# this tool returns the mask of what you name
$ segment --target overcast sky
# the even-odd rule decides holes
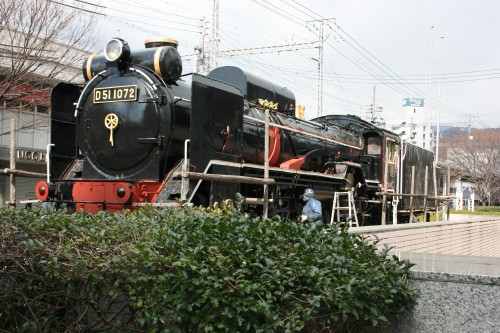
[[[323,114],[351,114],[362,115],[367,106],[372,104],[374,85],[376,89],[376,105],[384,108],[383,116],[389,121],[402,121],[403,99],[410,97],[425,98],[425,108],[419,111],[428,114],[429,96],[433,96],[431,118],[436,122],[438,107],[442,124],[465,126],[471,121],[474,127],[500,127],[500,108],[498,104],[500,84],[500,1],[494,0],[303,0],[219,0],[219,26],[220,50],[251,48],[317,41],[319,37],[319,23],[307,22],[322,19],[334,19],[324,25]],[[118,35],[129,42],[132,49],[141,48],[145,39],[156,37],[166,37],[179,40],[180,55],[194,54],[194,46],[199,45],[202,17],[206,17],[209,34],[212,20],[212,0],[184,0],[152,1],[110,0],[104,1],[88,0],[100,5],[96,10],[107,17],[99,16],[99,29],[104,40]],[[235,65],[287,87],[294,92],[298,104],[306,105],[306,116],[309,120],[317,115],[318,63],[318,48],[311,48],[279,53],[249,54],[219,58],[219,65]],[[184,73],[193,71],[193,62],[184,61]],[[430,73],[432,73],[432,89],[430,85]],[[440,69],[442,80],[439,86]]]

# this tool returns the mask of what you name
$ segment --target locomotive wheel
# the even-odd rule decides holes
[[[278,216],[285,219],[290,219],[293,217],[295,210],[289,207],[293,199],[292,198],[288,198],[280,197],[282,198],[277,198],[270,204],[269,209],[269,217]]]
[[[274,200],[269,203],[269,207],[268,216],[271,217],[275,216],[279,216],[284,219],[290,219],[295,217],[296,213],[296,203],[294,198],[286,190],[282,192],[280,188],[272,187],[270,189],[269,197]]]

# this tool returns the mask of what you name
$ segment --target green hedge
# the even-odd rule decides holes
[[[225,213],[198,208],[128,211],[118,214],[101,213],[96,215],[83,213],[71,214],[42,210],[15,210],[5,207],[0,213],[0,328],[9,331],[65,331],[224,332],[275,332],[338,330],[350,330],[369,325],[379,325],[411,308],[417,296],[407,280],[411,264],[380,252],[357,235],[350,235],[341,227],[313,230],[296,222],[277,219],[264,220],[246,217],[235,211]]]

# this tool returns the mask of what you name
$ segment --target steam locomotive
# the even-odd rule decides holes
[[[232,66],[216,68],[206,76],[196,74],[182,75],[182,60],[177,50],[178,42],[170,39],[146,40],[144,49],[132,51],[126,41],[116,37],[107,43],[103,54],[93,55],[84,61],[82,71],[86,82],[84,87],[60,82],[53,90],[51,97],[51,145],[48,170],[51,179],[37,183],[35,191],[39,200],[63,204],[71,209],[91,212],[136,209],[146,205],[159,207],[179,205],[181,200],[195,205],[218,206],[230,203],[239,192],[245,199],[244,209],[262,214],[264,191],[268,191],[269,216],[297,217],[301,209],[299,197],[306,187],[314,188],[317,199],[323,201],[325,220],[329,220],[334,193],[347,190],[354,194],[357,213],[367,221],[375,221],[388,206],[380,203],[380,191],[406,191],[408,186],[403,183],[403,151],[410,151],[404,163],[417,163],[420,171],[424,165],[432,166],[432,153],[401,142],[397,135],[351,115],[331,115],[308,121],[295,117],[295,96],[289,89]]]

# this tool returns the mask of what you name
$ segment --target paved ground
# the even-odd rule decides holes
[[[386,243],[393,247],[391,254],[407,260],[414,264],[410,278],[411,284],[418,289],[420,294],[415,308],[407,315],[392,323],[387,332],[397,333],[446,332],[499,332],[500,322],[500,217],[461,215],[452,217],[450,221],[352,228],[350,232],[364,235],[368,238],[382,237],[379,247]]]
[[[417,253],[393,251],[392,253],[402,259],[407,259],[412,263],[416,265],[411,269],[416,272],[427,272],[444,273],[466,275],[474,275],[494,277],[500,277],[500,257],[470,256],[427,253]]]

